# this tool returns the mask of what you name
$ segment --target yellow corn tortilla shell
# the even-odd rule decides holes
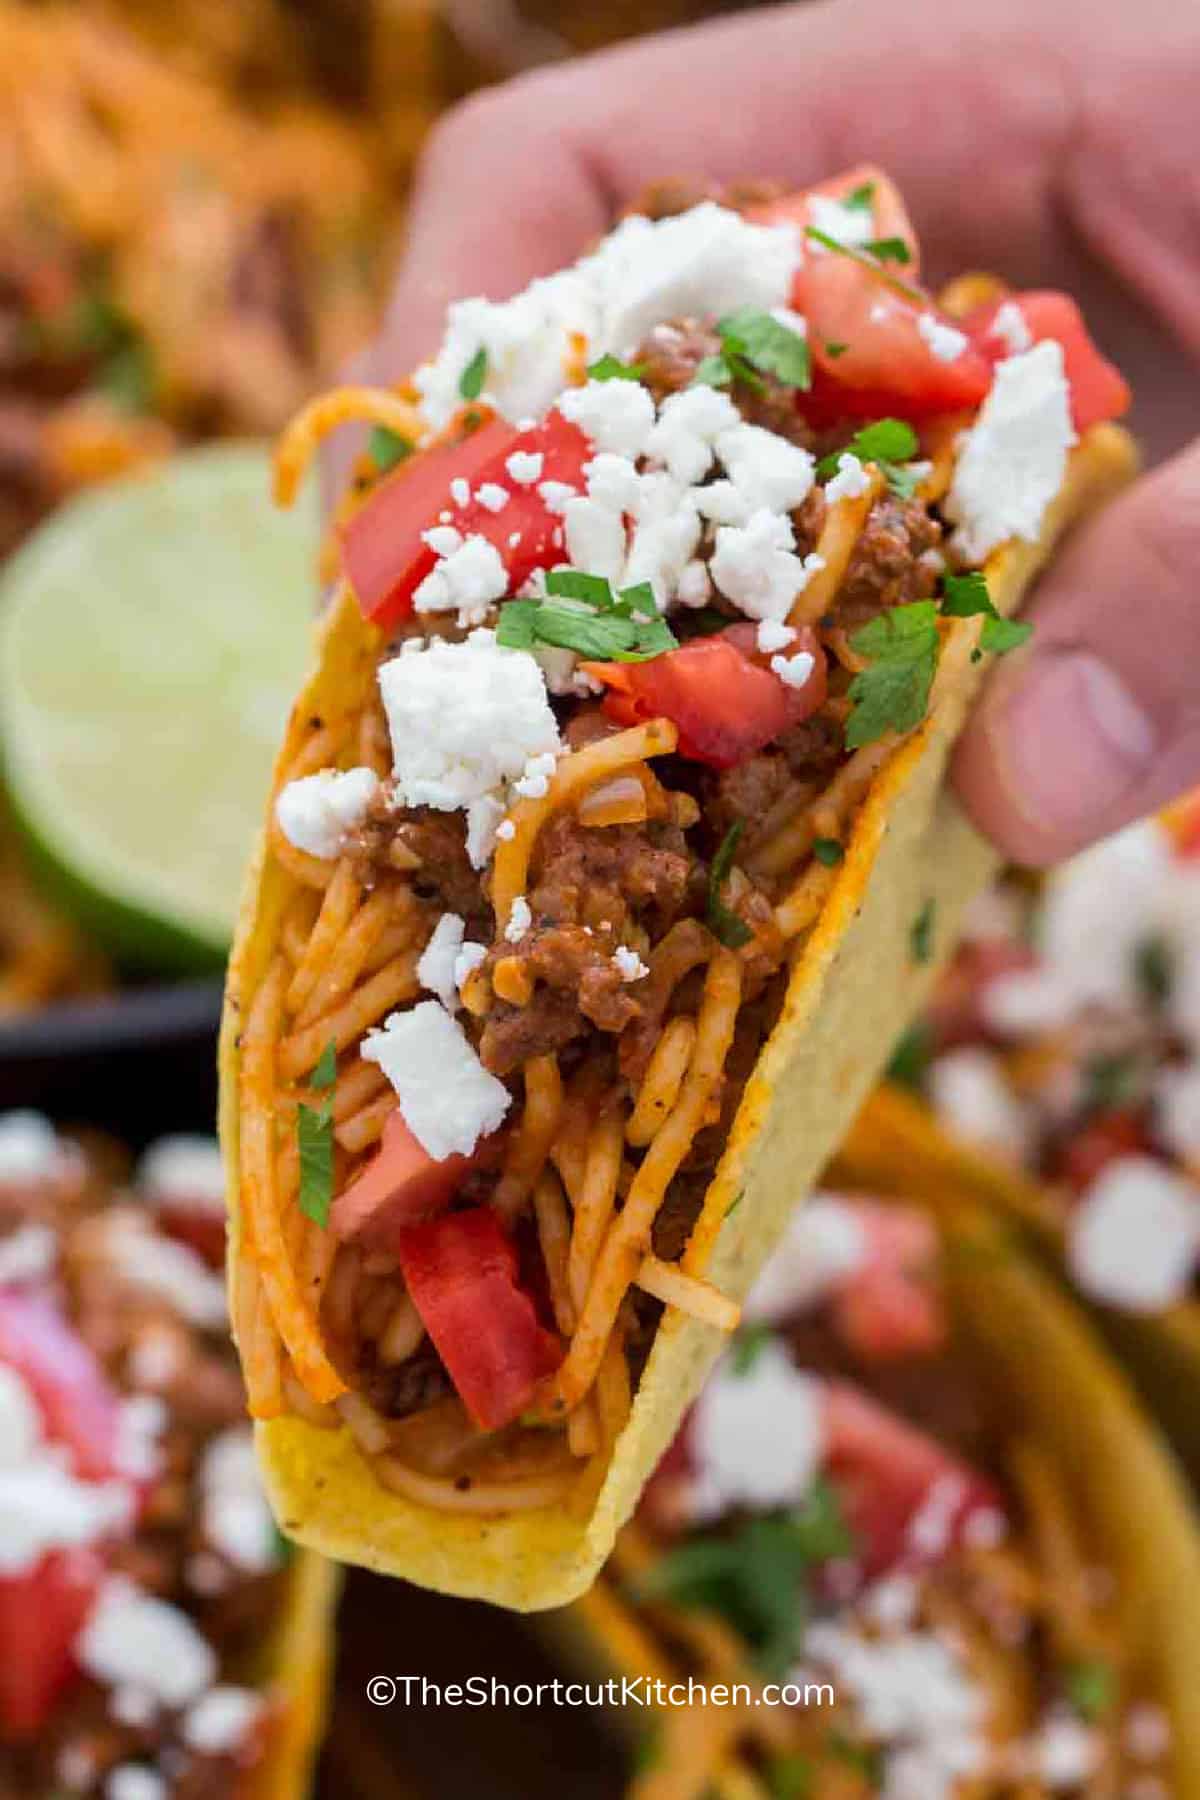
[[[310,1789],[313,1764],[323,1735],[333,1654],[333,1616],[341,1579],[337,1566],[309,1551],[298,1551],[289,1570],[286,1600],[277,1628],[249,1673],[254,1685],[273,1689],[280,1697],[284,1710],[271,1736],[267,1755],[247,1782],[247,1800],[304,1800]]]
[[[921,1006],[954,939],[961,910],[994,872],[996,856],[969,825],[944,786],[947,757],[987,658],[943,691],[923,725],[886,764],[860,808],[825,908],[797,956],[781,1016],[750,1081],[682,1264],[740,1300],[781,1233],[794,1201],[812,1185],[862,1103],[895,1039]],[[429,1511],[383,1489],[347,1430],[326,1431],[293,1415],[260,1423],[256,1438],[268,1491],[284,1531],[322,1553],[441,1590],[527,1611],[561,1605],[587,1589],[722,1344],[718,1331],[668,1308],[594,1508],[583,1518],[559,1507],[493,1517]],[[221,1130],[230,1187],[231,1267],[240,1253],[238,1170],[238,1031],[277,942],[291,880],[267,852],[264,837],[251,867],[231,961],[220,1044]],[[999,611],[1012,614],[1065,529],[1132,479],[1138,460],[1131,438],[1115,425],[1091,430],[1071,455],[1062,491],[1049,509],[1040,542],[1007,544],[987,564],[988,586]],[[374,681],[378,633],[365,623],[344,586],[319,631],[316,668],[296,704],[276,772],[277,787],[312,719],[360,711]],[[913,922],[932,903],[935,928],[928,962],[913,961]]]
[[[870,1096],[839,1152],[831,1172],[834,1180],[917,1198],[951,1209],[965,1200],[980,1202],[1017,1224],[1042,1256],[1067,1280],[1062,1209],[1050,1191],[1014,1165],[960,1142],[944,1131],[926,1104],[897,1087],[885,1083]],[[1192,1299],[1155,1314],[1133,1314],[1080,1297],[1110,1345],[1129,1363],[1138,1385],[1194,1479],[1200,1480],[1200,1304]]]
[[[1120,1371],[1076,1307],[991,1216],[960,1203],[951,1219],[940,1217],[958,1343],[975,1364],[1016,1435],[1029,1436],[1050,1458],[1100,1564],[1116,1577],[1122,1612],[1121,1642],[1147,1695],[1156,1699],[1170,1717],[1172,1745],[1170,1792],[1178,1800],[1200,1800],[1200,1710],[1195,1703],[1195,1676],[1200,1667],[1200,1534],[1183,1478]],[[549,1625],[560,1646],[590,1671],[659,1677],[665,1656],[644,1622],[603,1582]],[[766,1789],[746,1765],[727,1759],[715,1783],[724,1800],[766,1800]]]

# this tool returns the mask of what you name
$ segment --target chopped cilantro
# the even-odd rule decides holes
[[[752,1321],[740,1329],[734,1337],[730,1353],[732,1372],[739,1377],[745,1375],[754,1367],[767,1344],[774,1335],[772,1328],[766,1321]]]
[[[611,354],[606,354],[587,367],[586,373],[591,380],[602,381],[613,380],[640,381],[645,373],[645,365],[625,362]]]
[[[794,1527],[808,1559],[814,1563],[850,1557],[855,1551],[854,1537],[844,1518],[836,1491],[824,1477],[818,1477],[812,1484],[799,1508],[792,1515]]]
[[[297,1547],[292,1539],[282,1532],[273,1519],[271,1523],[272,1535],[273,1559],[278,1566],[285,1566],[291,1563],[296,1555]]]
[[[1074,1662],[1064,1670],[1063,1679],[1064,1690],[1072,1707],[1087,1723],[1096,1723],[1110,1712],[1116,1697],[1116,1678],[1111,1664],[1099,1657]]]
[[[1140,1100],[1145,1084],[1145,1070],[1136,1054],[1096,1055],[1087,1061],[1083,1071],[1085,1101],[1089,1110],[1106,1111],[1126,1108]]]
[[[831,1731],[825,1743],[829,1754],[858,1772],[867,1782],[873,1792],[881,1789],[883,1781],[883,1758],[880,1748],[858,1742],[839,1730]]]
[[[835,866],[844,859],[844,848],[838,839],[819,837],[812,843],[813,854],[818,862],[828,867]]]
[[[459,380],[459,392],[463,399],[470,401],[477,400],[482,391],[486,377],[488,361],[486,349],[481,345],[463,370]]]
[[[769,1764],[767,1771],[768,1789],[773,1800],[807,1800],[812,1792],[815,1769],[810,1757],[800,1754],[790,1754],[774,1757]]]
[[[737,1211],[745,1197],[745,1189],[740,1189],[727,1208],[724,1217],[729,1218]]]
[[[321,1228],[326,1228],[332,1199],[334,1150],[332,1089],[336,1079],[336,1047],[332,1040],[326,1046],[310,1078],[311,1088],[329,1095],[317,1108],[301,1103],[297,1110],[297,1129],[300,1172],[299,1205],[302,1212]]]
[[[872,211],[876,189],[876,184],[873,180],[861,185],[840,201],[842,206],[851,210],[866,211]]]
[[[746,307],[719,319],[716,328],[722,344],[721,350],[702,359],[693,378],[694,384],[724,387],[737,380],[757,388],[763,388],[763,375],[770,375],[787,387],[806,390],[811,386],[811,365],[808,345],[805,338],[769,313]]]
[[[883,418],[860,429],[843,450],[834,451],[821,459],[817,466],[817,473],[823,479],[836,474],[840,456],[848,451],[864,463],[875,463],[893,491],[901,498],[910,498],[921,473],[902,467],[915,456],[919,446],[917,435],[907,422],[893,418]]]
[[[134,337],[107,357],[96,374],[96,383],[113,402],[123,410],[131,412],[145,412],[152,406],[156,388],[155,364],[150,346],[141,337]]]
[[[919,1021],[903,1034],[893,1051],[886,1073],[891,1082],[918,1093],[923,1092],[933,1051],[932,1037],[928,1025]]]
[[[910,947],[913,961],[920,965],[926,965],[932,960],[936,921],[936,901],[930,897],[922,906],[910,929]]]
[[[911,252],[907,243],[900,237],[887,237],[868,242],[864,247],[868,253],[874,256],[881,262],[893,262],[903,266],[911,262]]]
[[[1151,936],[1142,941],[1136,948],[1134,955],[1135,975],[1140,990],[1146,1002],[1155,1010],[1161,1010],[1169,999],[1174,981],[1174,956],[1170,944],[1162,937]]]
[[[928,297],[921,289],[892,273],[886,262],[886,250],[901,240],[881,239],[863,250],[845,243],[816,227],[809,224],[805,229],[805,236],[828,250],[845,256],[858,263],[877,277],[881,283],[924,307],[928,304]],[[880,257],[879,246],[884,247],[885,257]]]
[[[661,1734],[657,1727],[652,1727],[638,1737],[634,1750],[632,1759],[634,1768],[638,1773],[645,1773],[655,1767],[662,1759],[662,1743]]]
[[[372,430],[368,439],[367,451],[378,472],[385,473],[412,454],[414,446],[409,441],[387,427],[377,425]]]
[[[704,357],[697,366],[693,379],[692,385],[707,385],[717,387],[730,386],[734,378],[734,371],[722,353],[714,353]]]
[[[825,342],[824,348],[826,355],[835,360],[845,354],[849,347],[847,343],[839,341],[830,340]]]
[[[846,728],[846,745],[852,750],[874,742],[891,730],[902,734],[916,727],[925,716],[938,656],[937,609],[933,601],[918,601],[891,608],[854,633],[849,642],[857,654],[868,660],[869,666],[856,675],[848,691],[854,708]]]
[[[942,609],[943,615],[959,617],[982,615],[984,620],[979,649],[996,654],[1004,654],[1028,640],[1032,632],[1033,626],[1026,622],[1008,620],[998,613],[991,599],[983,574],[978,570],[961,575],[948,574],[944,579]]]
[[[542,644],[571,650],[590,660],[630,662],[646,661],[676,647],[678,642],[663,616],[658,611],[650,583],[641,583],[615,594],[606,578],[571,569],[551,570],[546,577],[547,599],[511,601],[500,610],[496,641],[504,647],[531,650]]]
[[[737,846],[744,829],[744,821],[738,820],[729,828],[715,854],[710,867],[707,900],[707,920],[716,937],[728,948],[740,948],[754,936],[749,927],[723,903],[722,892],[732,868]]]

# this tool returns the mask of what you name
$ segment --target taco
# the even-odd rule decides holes
[[[59,1795],[125,1800],[303,1800],[322,1726],[336,1578],[332,1565],[281,1540],[259,1484],[239,1371],[228,1337],[223,1282],[223,1186],[216,1142],[190,1138],[163,1139],[142,1158],[135,1187],[125,1186],[125,1156],[113,1143],[61,1138],[42,1115],[0,1114],[0,1791],[10,1800]]]
[[[960,1217],[942,1236],[922,1209],[828,1195],[801,1209],[747,1304],[748,1322],[695,1404],[595,1589],[564,1617],[569,1645],[633,1681],[631,1719],[648,1702],[659,1710],[630,1791],[642,1800],[697,1800],[705,1794],[833,1800],[953,1800],[1105,1794],[1183,1800],[1200,1793],[1200,1731],[1191,1691],[1200,1648],[1200,1541],[1181,1480],[1116,1370],[1070,1305],[983,1214]]]
[[[862,170],[801,197],[748,189],[673,211],[679,196],[654,196],[579,263],[500,306],[476,299],[451,308],[443,346],[403,393],[351,389],[314,402],[279,446],[278,486],[286,499],[321,431],[356,415],[375,427],[334,533],[335,590],[313,674],[293,710],[231,964],[221,1055],[240,1343],[268,1484],[285,1529],[336,1556],[523,1609],[555,1604],[586,1587],[673,1429],[794,1199],[817,1174],[953,940],[958,913],[992,862],[941,789],[946,756],[985,660],[1027,633],[1009,616],[1063,529],[1130,477],[1136,457],[1113,418],[1128,394],[1065,297],[1004,298],[994,283],[963,282],[940,309],[916,283],[917,246],[898,196],[882,175]]]
[[[1143,1390],[1191,1469],[1200,1471],[1200,1427],[1194,1402],[1200,1367],[1200,864],[1196,857],[1198,807],[1193,799],[1088,851],[1037,887],[1011,877],[983,899],[927,1014],[895,1062],[893,1081],[870,1098],[840,1153],[837,1166],[845,1178],[938,1198],[949,1206],[965,1195],[1017,1221],[1087,1303],[1105,1334],[1130,1362]]]

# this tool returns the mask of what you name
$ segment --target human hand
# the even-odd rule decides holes
[[[434,135],[420,169],[405,259],[370,373],[393,380],[436,347],[447,302],[477,292],[499,299],[577,256],[640,187],[657,176],[694,175],[718,181],[765,175],[798,187],[864,159],[878,163],[897,179],[912,211],[932,278],[979,266],[1021,285],[1064,287],[1079,299],[1095,335],[1136,387],[1135,425],[1153,458],[1175,451],[1073,540],[1038,591],[1033,644],[995,672],[956,755],[956,783],[976,820],[1008,855],[1033,864],[1053,861],[1158,805],[1200,776],[1200,440],[1193,440],[1200,347],[1200,189],[1192,116],[1200,89],[1200,19],[1171,0],[963,1],[951,11],[935,0],[818,0],[645,41],[549,70],[481,95],[449,115]]]

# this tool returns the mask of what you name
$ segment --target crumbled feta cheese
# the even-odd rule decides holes
[[[0,1364],[0,1472],[19,1467],[27,1462],[41,1441],[42,1432],[40,1412],[34,1399],[20,1375],[8,1365]]]
[[[660,407],[658,419],[645,443],[645,454],[663,464],[676,482],[687,485],[700,481],[712,466],[717,438],[741,425],[741,415],[729,396],[712,386],[698,385],[668,396]]]
[[[130,1209],[110,1212],[105,1223],[104,1248],[116,1275],[130,1286],[154,1295],[192,1324],[202,1329],[221,1330],[227,1321],[225,1285],[193,1250],[157,1231],[149,1221]]]
[[[594,303],[587,280],[576,270],[568,270],[537,281],[511,299],[499,303],[477,298],[465,299],[450,306],[443,341],[435,358],[417,370],[415,378],[425,415],[436,430],[446,424],[463,403],[459,385],[462,373],[481,348],[485,354],[487,395],[505,417],[519,423],[527,415],[540,416],[549,408],[563,384],[565,360],[572,332],[581,331],[590,338],[595,329]]]
[[[1165,1758],[1171,1746],[1172,1734],[1170,1718],[1162,1707],[1146,1702],[1139,1702],[1129,1708],[1125,1722],[1124,1745],[1129,1754],[1138,1761],[1153,1762]]]
[[[38,1449],[35,1443],[22,1460],[0,1469],[0,1577],[27,1573],[50,1550],[88,1544],[111,1533],[127,1529],[135,1513],[131,1490],[122,1482],[95,1483],[76,1480],[51,1448]],[[6,1382],[0,1401],[7,1411],[0,1429],[6,1455],[15,1452],[19,1434],[29,1434],[30,1420],[17,1423],[11,1384]]]
[[[205,1535],[212,1547],[237,1567],[257,1574],[272,1569],[278,1560],[277,1541],[272,1517],[260,1483],[251,1427],[238,1425],[225,1429],[209,1442],[204,1452],[200,1471]]]
[[[1103,1742],[1097,1733],[1068,1711],[1056,1711],[1048,1715],[1027,1747],[1029,1765],[1033,1775],[1052,1791],[1075,1790],[1083,1786],[1097,1768]]]
[[[440,557],[448,557],[461,547],[464,541],[463,534],[451,525],[440,524],[421,532],[422,541]]]
[[[804,687],[811,677],[816,661],[810,652],[801,652],[789,658],[779,654],[773,655],[770,660],[770,668],[785,685],[798,689]]]
[[[361,824],[378,790],[378,778],[370,768],[358,767],[343,771],[326,770],[286,783],[276,799],[276,817],[282,833],[295,848],[322,859],[330,859],[339,855],[348,834]]]
[[[875,233],[873,207],[850,207],[832,196],[812,195],[809,199],[809,212],[811,224],[826,235],[845,245],[861,248],[874,240]],[[822,245],[810,244],[809,248],[815,253],[824,253]]]
[[[824,491],[826,502],[832,505],[843,499],[858,498],[868,490],[871,479],[860,459],[851,452],[843,452],[838,457],[836,474],[827,482]]]
[[[385,662],[379,670],[379,683],[391,738],[398,793],[402,804],[449,810],[464,807],[520,775],[531,755],[560,750],[560,737],[540,669],[532,656],[498,646],[492,633],[477,632],[461,643],[434,641],[419,655],[404,655]]]
[[[744,1305],[743,1314],[747,1320],[781,1321],[814,1305],[861,1267],[869,1245],[860,1218],[853,1207],[837,1197],[816,1195],[792,1213],[784,1236],[756,1281]]]
[[[813,558],[803,560],[794,553],[795,538],[789,518],[764,509],[754,514],[745,526],[723,526],[717,529],[715,550],[710,562],[710,574],[717,587],[750,618],[784,620],[793,602],[810,578],[807,566]]]
[[[900,1573],[880,1580],[873,1584],[862,1597],[862,1611],[885,1631],[894,1632],[907,1629],[917,1618],[920,1600],[920,1588],[916,1578]]]
[[[109,1700],[108,1711],[117,1722],[138,1729],[144,1729],[152,1724],[156,1711],[155,1703],[142,1689],[123,1687],[114,1690]]]
[[[97,1602],[74,1646],[81,1669],[107,1687],[127,1686],[144,1692],[163,1708],[185,1707],[211,1686],[218,1670],[213,1649],[182,1611],[145,1593],[124,1577],[110,1576],[102,1588]]]
[[[470,489],[469,484],[465,477],[457,476],[450,482],[450,496],[457,507],[464,507],[470,502]]]
[[[809,452],[775,433],[755,425],[740,423],[721,434],[716,443],[717,453],[744,505],[746,519],[762,509],[780,513],[790,512],[803,502],[813,485],[815,464]]]
[[[0,1241],[0,1286],[15,1286],[39,1280],[53,1271],[57,1260],[57,1239],[51,1227],[30,1224],[21,1227]]]
[[[1029,1140],[1030,1122],[1027,1110],[1009,1089],[995,1056],[984,1048],[968,1047],[951,1051],[933,1060],[929,1074],[930,1095],[934,1109],[950,1130],[968,1141],[1002,1152],[1010,1159],[1019,1161]]]
[[[446,912],[439,919],[425,947],[417,966],[417,976],[422,986],[436,994],[449,1011],[454,1011],[458,1004],[458,985],[455,978],[456,961],[463,945],[465,930],[464,920],[456,913]]]
[[[168,1788],[163,1776],[150,1767],[129,1763],[116,1766],[108,1775],[105,1787],[105,1800],[168,1800]]]
[[[998,309],[991,323],[991,332],[1003,340],[1011,356],[1024,353],[1033,347],[1033,339],[1029,327],[1019,306],[1015,301],[1005,300]]]
[[[464,943],[455,960],[454,971],[454,980],[456,989],[461,990],[472,972],[481,965],[486,958],[487,950],[483,944],[471,941]]]
[[[503,801],[489,793],[472,800],[466,808],[467,826],[465,843],[469,862],[476,870],[484,868],[491,857],[506,807]]]
[[[544,465],[544,455],[540,452],[515,451],[506,460],[506,471],[515,484],[523,486],[533,485],[541,478]]]
[[[221,1685],[211,1689],[192,1705],[183,1719],[182,1738],[188,1747],[202,1754],[221,1756],[234,1753],[244,1744],[262,1711],[263,1703],[261,1696],[248,1689]]]
[[[706,605],[711,595],[711,584],[706,563],[699,559],[694,559],[685,565],[677,582],[675,598],[681,605],[691,608],[700,608]]]
[[[712,1518],[735,1506],[763,1508],[798,1504],[807,1492],[820,1465],[824,1444],[822,1387],[819,1382],[796,1368],[784,1347],[768,1341],[745,1372],[737,1375],[728,1363],[722,1363],[702,1391],[694,1409],[689,1445],[695,1468],[689,1510],[696,1519]]]
[[[513,785],[513,791],[522,798],[543,799],[549,790],[549,783],[556,769],[556,756],[552,753],[545,753],[529,758],[521,776]]]
[[[647,389],[634,381],[590,381],[579,387],[567,389],[559,398],[558,410],[585,433],[597,450],[635,458],[643,454],[655,417],[654,401]]]
[[[665,474],[661,478],[651,475],[642,478],[637,517],[621,583],[624,588],[649,582],[659,609],[663,611],[676,591],[683,572],[695,554],[701,535],[701,521],[685,492]]]
[[[648,966],[643,962],[635,949],[625,946],[620,946],[614,951],[612,960],[623,982],[632,983],[644,978],[649,972]]]
[[[1030,969],[1006,971],[985,982],[979,993],[980,1014],[990,1030],[1001,1036],[1021,1035],[1055,1029],[1068,1022],[1074,1010],[1075,1002],[1069,986],[1058,978],[1052,970],[1035,967]]]
[[[1200,1166],[1200,1062],[1193,1061],[1187,1065],[1165,1067],[1157,1076],[1155,1087],[1156,1119],[1159,1134],[1164,1144],[1181,1159]],[[0,1245],[0,1273],[4,1248]]]
[[[1135,1312],[1157,1312],[1185,1298],[1200,1258],[1200,1187],[1147,1156],[1131,1156],[1109,1163],[1080,1199],[1068,1221],[1067,1260],[1079,1288],[1091,1298]]]
[[[1048,506],[1062,488],[1069,449],[1076,441],[1061,345],[1047,339],[1030,350],[1003,360],[997,367],[993,385],[959,452],[943,511],[958,528],[951,542],[966,561],[979,564],[992,549],[1013,538],[1036,541]]]
[[[969,339],[966,334],[939,318],[933,312],[925,311],[918,316],[917,324],[920,335],[936,360],[946,363],[955,362],[969,346]]]
[[[538,483],[538,492],[548,510],[557,514],[562,513],[568,501],[578,495],[579,490],[570,484],[555,480],[546,480]]]
[[[62,1164],[63,1148],[50,1121],[41,1114],[31,1110],[19,1109],[0,1116],[0,1184],[47,1180],[59,1173]]]
[[[481,535],[473,534],[448,556],[442,558],[415,590],[412,602],[417,613],[455,611],[460,625],[478,624],[484,619],[490,606],[508,594],[508,575],[497,549]]]
[[[1044,966],[1080,1007],[1089,1003],[1125,1007],[1138,1003],[1137,956],[1141,944],[1167,928],[1179,869],[1168,832],[1156,821],[1145,821],[1101,842],[1070,861],[1050,877],[1041,912],[1041,944]],[[1200,891],[1193,889],[1187,894],[1193,905],[1200,904]],[[1120,894],[1121,906],[1113,906],[1113,894]]]
[[[626,531],[622,514],[589,497],[576,497],[568,501],[563,512],[566,551],[573,567],[604,578],[615,584],[621,582],[626,556]],[[607,386],[627,385],[608,382]]]
[[[509,819],[504,819],[496,828],[496,839],[503,841],[511,841],[516,835],[515,823]]]
[[[783,649],[795,639],[798,634],[795,629],[775,619],[765,619],[759,623],[756,634],[757,648],[763,654],[769,654]]]
[[[619,514],[632,513],[638,505],[640,489],[640,478],[634,461],[628,457],[606,452],[597,455],[583,467],[589,497],[606,510]]]
[[[438,1003],[428,1000],[407,1011],[391,1014],[383,1026],[367,1034],[361,1053],[365,1060],[376,1062],[396,1091],[406,1124],[431,1157],[440,1161],[455,1153],[470,1155],[480,1139],[496,1129],[508,1111],[511,1099],[503,1084],[486,1070],[459,1024]]]
[[[478,503],[490,512],[497,514],[503,510],[511,498],[510,491],[497,483],[484,483],[477,489],[475,497]]]
[[[116,1461],[121,1472],[131,1480],[144,1481],[155,1475],[161,1467],[162,1460],[160,1440],[169,1423],[168,1409],[160,1397],[137,1393],[122,1400],[119,1406]]]
[[[220,1147],[215,1137],[198,1134],[173,1134],[158,1139],[146,1149],[135,1172],[138,1190],[153,1204],[180,1203],[223,1214],[225,1201],[225,1179]]]
[[[521,894],[513,900],[504,933],[507,942],[518,943],[532,927],[532,912],[525,897]]]
[[[936,1477],[907,1525],[906,1541],[918,1559],[935,1563],[944,1557],[950,1548],[954,1529],[967,1495],[966,1483],[956,1471]]]

